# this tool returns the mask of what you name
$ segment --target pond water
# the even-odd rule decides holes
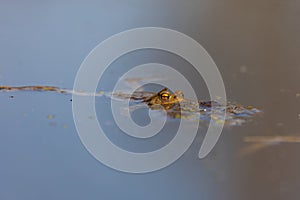
[[[185,154],[171,166],[155,172],[146,174],[129,174],[116,171],[105,166],[91,156],[79,139],[73,120],[71,95],[51,92],[0,92],[0,199],[190,199],[300,199],[300,172],[299,141],[300,133],[300,89],[299,85],[300,65],[299,53],[300,49],[300,2],[295,0],[239,1],[228,0],[182,1],[116,1],[74,1],[71,5],[66,1],[48,3],[31,1],[24,2],[10,1],[2,2],[0,8],[0,85],[18,86],[27,85],[50,85],[66,88],[72,88],[77,71],[87,54],[98,44],[109,36],[131,28],[147,26],[156,26],[169,28],[185,33],[199,42],[209,53],[217,65],[223,77],[228,99],[246,105],[252,105],[261,109],[263,114],[240,126],[228,126],[224,128],[220,139],[210,154],[204,159],[198,159],[198,154],[207,126],[201,126],[194,142]],[[201,99],[208,99],[208,93],[204,81],[186,61],[170,53],[154,50],[143,50],[130,53],[121,57],[110,66],[97,86],[100,91],[111,91],[119,77],[133,67],[144,63],[155,62],[165,64],[178,70],[187,77]],[[122,133],[114,123],[109,108],[110,102],[108,98],[100,97],[96,99],[97,116],[108,132],[111,140],[123,148],[133,151],[147,151],[159,148],[171,140],[178,125],[178,120],[170,120],[158,137],[146,141],[134,139]],[[149,121],[148,115],[142,110],[137,113],[136,122],[142,124]],[[156,91],[157,87],[147,88]]]

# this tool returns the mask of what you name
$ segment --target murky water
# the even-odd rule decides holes
[[[0,119],[1,123],[0,142],[0,199],[130,199],[286,199],[299,199],[300,173],[299,143],[300,131],[300,89],[299,85],[300,65],[299,53],[300,49],[300,2],[292,0],[284,1],[216,1],[166,1],[144,2],[136,1],[86,2],[76,1],[72,5],[65,2],[48,3],[26,2],[2,2],[0,8],[0,85],[51,85],[67,88],[72,88],[76,73],[85,56],[101,41],[114,34],[131,28],[145,26],[160,26],[180,31],[192,37],[205,47],[216,63],[223,76],[229,100],[238,102],[244,105],[253,105],[263,110],[263,115],[241,126],[226,127],[213,151],[204,160],[199,160],[197,156],[206,128],[201,126],[196,139],[189,150],[177,162],[162,170],[149,174],[135,175],[118,172],[106,167],[93,158],[85,149],[78,137],[73,121],[70,96],[62,94],[37,92],[0,93]],[[172,66],[188,77],[201,99],[208,99],[208,94],[205,84],[186,61],[166,52],[151,50],[144,50],[130,53],[118,59],[106,72],[98,87],[99,90],[111,91],[119,77],[134,66],[144,63],[156,62]],[[96,99],[98,117],[110,133],[110,139],[123,148],[134,151],[146,151],[158,148],[167,143],[174,135],[173,131],[179,126],[177,121],[170,121],[157,139],[146,141],[135,140],[121,133],[119,129],[112,124],[108,99]],[[142,123],[150,119],[146,117],[137,119],[137,123]],[[137,116],[145,115],[142,110]]]

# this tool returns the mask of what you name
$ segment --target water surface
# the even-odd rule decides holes
[[[263,115],[244,125],[225,128],[219,141],[209,156],[202,160],[196,158],[204,135],[205,127],[201,127],[197,137],[189,150],[176,162],[167,168],[154,173],[135,175],[118,172],[106,167],[93,158],[85,149],[79,139],[73,122],[70,96],[53,93],[20,92],[16,93],[0,93],[0,157],[1,161],[0,176],[0,199],[170,199],[299,199],[300,173],[299,142],[280,142],[248,148],[256,142],[247,142],[244,137],[261,136],[300,136],[300,106],[299,85],[300,63],[299,55],[300,49],[300,2],[292,0],[284,1],[275,0],[259,1],[210,0],[200,1],[147,1],[109,1],[76,1],[71,4],[66,1],[48,3],[31,1],[22,2],[14,1],[2,1],[0,8],[0,85],[51,85],[67,88],[72,88],[76,73],[85,56],[100,42],[114,34],[131,28],[145,26],[160,26],[177,30],[189,35],[205,47],[217,64],[224,80],[228,98],[244,105],[255,105],[263,110]],[[208,96],[205,84],[186,61],[166,52],[151,50],[129,53],[112,64],[99,84],[98,90],[111,91],[118,78],[129,69],[139,64],[157,62],[174,67],[188,77],[198,94],[205,100]],[[97,100],[98,117],[108,121],[107,126],[111,133],[112,140],[125,148],[132,149],[137,142],[122,135],[117,127],[110,125],[109,109],[102,113],[100,108],[107,108],[108,102]],[[160,143],[141,143],[146,150],[158,147],[172,138],[172,132],[166,131],[160,134]],[[177,127],[177,122],[171,122],[167,125],[173,129]]]

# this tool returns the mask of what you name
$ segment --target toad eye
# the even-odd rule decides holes
[[[160,96],[162,100],[169,100],[170,96],[170,94],[166,93],[162,93]]]

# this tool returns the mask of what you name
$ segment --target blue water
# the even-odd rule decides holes
[[[300,49],[299,2],[290,0],[284,2],[277,0],[244,2],[211,0],[201,1],[120,1],[75,1],[71,3],[67,1],[47,2],[23,1],[1,1],[0,8],[0,85],[51,85],[66,88],[72,88],[77,71],[87,54],[99,43],[111,35],[134,27],[151,26],[160,26],[180,31],[192,37],[204,46],[216,62],[223,77],[229,99],[247,105],[254,105],[265,110],[263,115],[242,126],[225,128],[219,141],[209,156],[200,161],[197,156],[203,137],[203,126],[191,147],[177,162],[162,170],[152,173],[136,175],[119,172],[106,167],[91,156],[80,141],[73,121],[71,96],[47,92],[26,92],[0,93],[0,200],[24,199],[170,199],[299,199],[300,174],[299,143],[284,143],[269,147],[241,158],[236,155],[246,145],[243,141],[243,136],[260,135],[299,135],[300,99],[295,96],[300,90],[299,86],[300,62],[299,55]],[[166,53],[147,51],[129,55],[115,62],[108,70],[98,89],[110,91],[118,77],[135,65],[155,61],[171,65],[175,68],[182,69],[198,92],[206,99],[207,91],[202,79],[195,75],[186,62]],[[108,126],[113,135],[112,139],[129,149],[137,142],[121,136],[119,130],[113,126]],[[110,114],[100,111],[105,101],[98,105],[98,116],[110,119]],[[162,144],[173,137],[167,130],[160,140]],[[144,148],[160,147],[159,143],[151,144],[141,143]],[[176,122],[169,122],[169,127],[177,126]]]

